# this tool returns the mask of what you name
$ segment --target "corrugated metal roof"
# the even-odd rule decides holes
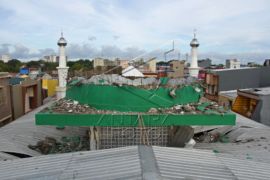
[[[29,149],[27,145],[36,145],[37,142],[44,139],[46,136],[53,137],[59,140],[62,136],[84,136],[86,132],[87,128],[77,127],[66,127],[65,129],[59,130],[54,127],[50,126],[35,126],[35,115],[37,112],[51,104],[52,102],[40,107],[29,113],[17,119],[11,123],[1,128],[0,129],[0,152],[12,152],[32,156],[36,156],[41,154],[36,151]]]
[[[197,143],[195,146],[196,149],[205,150],[211,150],[215,151],[219,153],[225,154],[229,157],[233,157],[241,159],[250,159],[261,162],[265,162],[270,163],[270,161],[269,142],[250,142],[246,143]],[[267,147],[266,149],[264,148]]]
[[[241,126],[244,127],[259,128],[268,128],[270,127],[263,124],[257,122],[246,117],[234,112],[231,113],[235,113],[236,115],[236,128],[241,127]]]
[[[269,179],[270,175],[270,164],[258,162],[251,160],[242,160],[226,156],[221,153],[213,153],[212,151],[191,149],[160,147],[152,147],[133,146],[129,147],[83,152],[70,153],[53,155],[48,155],[36,157],[14,160],[9,160],[0,162],[0,180],[11,179],[144,179],[150,179],[147,175],[156,173],[157,177],[164,179],[244,179]],[[145,155],[150,155],[152,150],[153,156],[147,159]],[[145,163],[146,160],[153,162]],[[156,164],[155,168],[152,167]]]
[[[7,161],[0,162],[0,179],[4,180],[5,179],[115,179],[119,178],[126,179],[140,179],[141,175],[140,161],[138,154],[138,149],[135,145],[134,147],[129,147],[106,150],[93,151],[89,152],[83,152],[71,153],[56,155],[49,155],[24,159]]]
[[[213,150],[221,153],[225,153],[229,157],[236,157],[242,159],[252,159],[257,161],[270,163],[270,127],[254,121],[247,118],[236,113],[237,117],[236,120],[236,124],[231,131],[226,134],[230,141],[229,143],[223,143],[219,142],[213,143],[197,143],[194,148],[201,149]]]
[[[159,167],[161,174],[164,178],[173,179],[216,179],[214,180],[223,179],[235,179],[235,177],[228,168],[221,163],[217,158],[213,152],[209,151],[189,149],[165,148],[158,147],[154,147],[153,149],[156,157],[157,163]]]
[[[256,161],[241,160],[233,158],[221,157],[221,156],[217,158],[227,167],[227,168],[231,170],[231,172],[238,178],[236,179],[251,180],[259,179],[262,180],[269,180],[270,176],[270,165],[269,163],[255,162]]]
[[[18,157],[11,155],[6,153],[0,152],[0,161],[10,160],[14,159],[18,159]]]

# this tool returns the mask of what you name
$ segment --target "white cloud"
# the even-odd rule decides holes
[[[224,54],[241,54],[251,52],[259,52],[263,54],[270,51],[270,26],[268,25],[270,21],[270,17],[268,8],[270,4],[269,0],[221,0],[217,1],[211,0],[184,0],[166,1],[162,0],[148,1],[139,0],[137,1],[104,1],[72,0],[68,1],[62,0],[57,1],[51,0],[41,1],[11,0],[1,0],[0,5],[0,10],[3,10],[4,16],[0,13],[0,19],[2,23],[0,34],[0,44],[9,43],[14,45],[23,44],[32,51],[41,49],[52,48],[56,50],[56,43],[62,28],[70,46],[69,49],[71,54],[77,52],[76,55],[98,54],[99,50],[106,47],[111,47],[111,51],[116,51],[109,53],[114,56],[120,52],[124,53],[126,48],[133,47],[145,51],[150,51],[171,39],[176,39],[177,48],[183,53],[190,52],[189,42],[192,37],[192,32],[193,28],[198,28],[198,37],[201,44],[200,51],[203,54],[210,54],[210,52]],[[170,45],[163,47],[164,50],[170,48]],[[91,41],[91,45],[89,45],[89,37],[93,37]]]

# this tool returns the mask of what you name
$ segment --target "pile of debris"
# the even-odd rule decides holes
[[[214,102],[206,102],[202,103],[192,103],[184,105],[176,105],[169,108],[150,108],[148,112],[146,113],[151,114],[221,114],[221,115],[227,112],[227,111]],[[64,113],[85,114],[139,114],[139,112],[124,112],[108,110],[99,110],[89,106],[90,105],[84,104],[86,105],[79,104],[79,102],[77,101],[64,99],[60,99],[60,100],[56,102],[51,106],[47,108],[44,109],[43,112],[47,112],[54,113],[52,112],[60,113]]]
[[[198,102],[200,103],[192,103],[184,105],[176,105],[172,107],[168,108],[161,108],[155,109],[157,108],[152,108],[147,112],[149,113],[153,113],[153,114],[157,113],[172,114],[220,114],[222,115],[228,111],[223,108],[216,103],[214,102],[202,103]]]
[[[28,145],[29,148],[37,151],[43,154],[50,154],[63,153],[80,151],[84,151],[89,150],[89,141],[88,137],[82,137],[84,138],[78,137],[61,137],[63,138],[59,141],[52,137],[46,137],[44,140],[38,141],[36,145]]]
[[[124,114],[127,112],[122,112],[106,110],[98,110],[86,104],[83,105],[76,101],[68,99],[60,99],[60,100],[54,103],[53,105],[42,110],[41,112],[47,112],[54,113],[52,112],[61,113],[66,113],[83,114],[120,114]]]
[[[85,84],[107,85],[115,85],[119,86],[126,85],[132,86],[143,87],[149,89],[156,88],[161,86],[172,87],[176,87],[190,85],[198,83],[198,79],[191,77],[186,78],[182,78],[168,79],[168,81],[164,85],[161,79],[155,78],[141,78],[131,79],[115,74],[104,74],[100,75],[97,75],[93,76],[89,79],[86,79],[81,77],[77,77],[77,79],[74,79],[76,85]]]

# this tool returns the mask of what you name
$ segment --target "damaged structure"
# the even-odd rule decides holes
[[[206,83],[206,87],[205,94],[206,98],[216,101],[218,101],[218,96],[219,92],[223,91],[227,91],[248,88],[255,88],[266,87],[270,86],[270,67],[264,66],[266,67],[252,68],[228,69],[216,69],[206,73],[206,77],[205,81]]]
[[[72,126],[89,126],[90,149],[102,149],[132,145],[138,145],[142,144],[164,146],[178,146],[183,147],[192,137],[194,132],[190,126],[195,125],[234,125],[235,121],[235,115],[212,102],[199,102],[203,94],[203,90],[195,78],[189,78],[175,79],[163,78],[159,79],[153,78],[139,78],[131,79],[116,75],[98,75],[88,79],[84,79],[80,78],[71,82],[68,86],[65,99],[61,99],[49,107],[36,114],[36,125],[49,125],[61,127]]]
[[[238,96],[237,97],[234,104],[233,105],[232,110],[242,115],[252,119],[263,124],[270,125],[270,111],[269,113],[270,105],[270,87],[267,87],[263,88],[242,89],[241,89],[237,91]]]

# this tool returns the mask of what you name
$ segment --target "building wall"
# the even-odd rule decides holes
[[[43,79],[42,82],[42,89],[46,89],[48,94],[46,95],[50,96],[54,96],[56,92],[56,88],[58,84],[58,80],[56,79]]]
[[[219,76],[215,74],[210,73],[206,73],[205,82],[206,83],[205,96],[206,97],[211,100],[216,101],[218,101],[218,92]]]
[[[182,61],[172,61],[168,64],[170,64],[171,70],[174,72],[167,72],[167,76],[171,78],[180,78],[184,77],[184,62]]]
[[[42,104],[42,81],[40,80],[34,80],[28,79],[24,81],[22,81],[22,85],[25,86],[37,85],[37,107],[41,106]]]
[[[123,69],[127,68],[129,65],[128,63],[130,62],[127,60],[119,60],[119,64],[117,65],[120,65],[122,68]]]
[[[42,91],[42,81],[41,80],[37,80],[37,107],[41,106],[43,104]]]
[[[236,59],[230,59],[226,60],[226,68],[232,69],[236,69],[240,68],[240,61]]]
[[[270,67],[262,67],[260,68],[256,68],[238,69],[234,70],[214,71],[206,74],[206,84],[209,85],[213,85],[213,82],[212,84],[207,80],[208,76],[217,76],[219,80],[218,79],[217,86],[217,91],[224,91],[235,90],[239,89],[252,88],[265,87],[270,86]]]
[[[26,80],[21,82],[21,84],[13,85],[11,87],[12,108],[13,119],[16,119],[21,116],[25,114],[25,108],[24,110],[25,105],[24,105],[26,93],[25,90],[27,90],[28,87],[30,87],[34,86],[34,93],[34,97],[36,100],[36,105],[37,107],[41,106],[43,101],[42,96],[42,84],[41,80],[34,80],[28,79]]]
[[[96,68],[98,66],[102,66],[100,67],[104,66],[104,59],[100,58],[95,58],[97,59],[94,59],[93,63],[93,67]]]
[[[9,77],[1,77],[0,80],[0,113],[0,123],[8,119],[12,119],[11,102],[10,90],[9,83]]]
[[[266,95],[264,96],[260,96],[260,97],[262,104],[260,114],[260,122],[266,125],[270,126],[270,95]]]
[[[148,62],[149,66],[149,71],[152,72],[156,72],[156,59],[153,59],[155,60],[150,60],[152,61]]]
[[[198,62],[198,66],[204,68],[210,67],[212,64],[211,65],[212,61],[209,59],[205,59],[203,60],[199,60]]]
[[[251,117],[251,119],[261,123],[261,114],[260,114],[262,107],[262,100],[259,100],[257,103],[256,107]]]
[[[56,88],[58,84],[58,80],[56,79],[50,79],[52,80],[48,80],[48,96],[54,96],[56,93]]]
[[[46,62],[57,62],[57,56],[55,55],[47,55],[49,56],[45,56],[43,57]]]
[[[260,87],[265,87],[270,86],[270,66],[267,67],[266,65],[265,67],[261,67],[260,70]]]
[[[234,70],[222,71],[218,71],[215,73],[219,76],[219,80],[218,91],[224,91],[240,89],[249,88],[256,88],[260,87],[260,79],[261,75],[260,72],[260,68],[253,68],[249,69],[244,69]]]
[[[15,85],[11,86],[11,92],[12,96],[11,94],[12,100],[12,109],[13,119],[16,119],[24,114],[23,104],[22,93],[22,88],[20,84]]]

